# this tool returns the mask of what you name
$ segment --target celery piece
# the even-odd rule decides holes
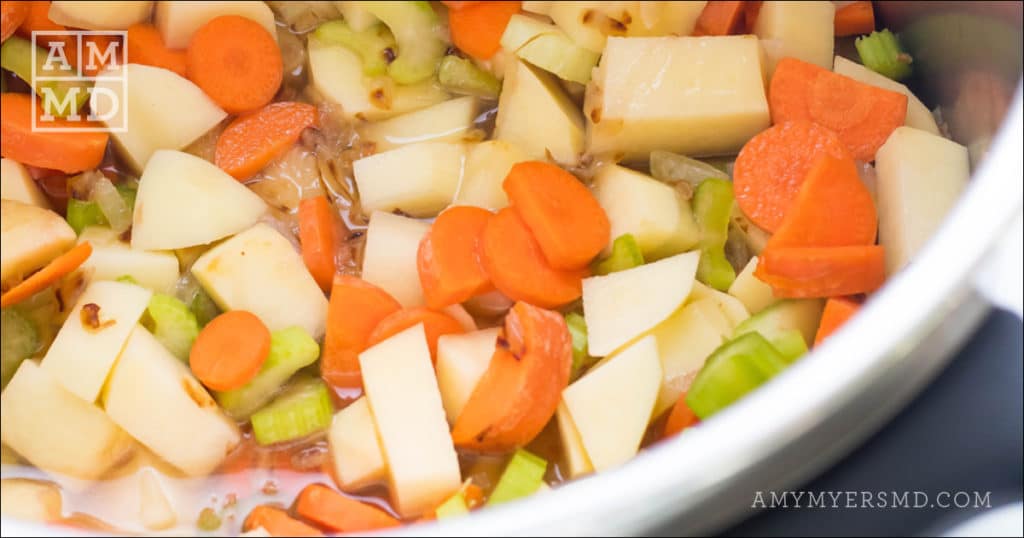
[[[244,386],[233,390],[215,393],[214,397],[227,414],[237,420],[245,420],[254,412],[268,403],[287,381],[293,375],[299,370],[311,364],[317,360],[320,350],[318,345],[302,327],[293,326],[275,331],[271,334],[271,344],[268,356],[264,362],[259,373]]]
[[[587,327],[583,316],[576,312],[572,312],[565,315],[565,320],[567,324],[572,341],[573,362],[572,363],[572,377],[575,378],[583,367],[589,362],[588,339]]]
[[[115,279],[116,282],[120,282],[134,285],[141,286],[141,285],[135,278],[130,275],[122,275]]]
[[[222,519],[212,507],[204,507],[199,513],[196,524],[197,528],[206,532],[213,532],[220,528],[222,523]]]
[[[70,198],[67,203],[66,218],[67,222],[77,234],[81,234],[82,230],[88,226],[99,225],[106,225],[107,221],[100,208],[96,202],[86,201]]]
[[[167,349],[180,360],[187,362],[189,358],[189,352],[200,330],[198,322],[195,315],[186,304],[175,297],[161,293],[154,293],[143,316],[142,323],[156,338]]]
[[[800,331],[795,329],[780,331],[774,338],[769,339],[769,341],[787,363],[792,363],[808,352],[808,347]]]
[[[735,270],[726,258],[724,250],[734,201],[732,182],[721,179],[705,179],[696,189],[692,202],[694,215],[701,233],[701,255],[697,273],[698,280],[720,291],[726,291],[735,279]]]
[[[819,299],[789,299],[776,302],[737,325],[734,332],[734,337],[750,332],[757,332],[774,345],[784,347],[779,351],[788,356],[801,351],[806,352],[807,348],[813,341],[818,328],[824,305],[824,301]],[[794,329],[801,334],[804,344],[801,349],[793,342],[786,342],[790,338],[784,334]]]
[[[783,370],[787,365],[786,361],[772,345],[757,332],[741,335],[717,348],[708,358],[691,385],[686,395],[686,403],[700,419],[706,419],[744,396]]]
[[[34,47],[36,54],[36,75],[41,76],[51,74],[43,70],[49,51],[32,44],[29,40],[16,36],[10,36],[0,47],[0,66],[10,71],[29,84],[41,99],[46,111],[57,117],[64,117],[75,114],[90,97],[87,88],[91,85],[83,81],[69,80],[32,80],[32,52]],[[52,75],[69,75],[63,71]],[[70,98],[68,106],[64,106],[65,101]],[[56,61],[53,65],[59,65]]]
[[[137,186],[132,185],[118,184],[116,188],[128,209],[130,214],[134,213],[134,208],[137,195]]]
[[[490,73],[480,68],[470,60],[453,55],[448,55],[442,59],[438,69],[438,80],[442,87],[455,94],[471,95],[492,100],[497,98],[501,90],[501,82]]]
[[[261,445],[268,445],[298,439],[326,429],[330,426],[333,413],[333,407],[328,388],[323,381],[317,378],[306,377],[295,381],[267,406],[253,414],[250,419],[256,441]]]
[[[635,237],[631,234],[623,234],[613,241],[611,252],[608,257],[596,263],[593,268],[593,272],[598,275],[604,275],[637,267],[644,264],[644,258]]]
[[[488,505],[495,505],[511,501],[528,496],[536,492],[544,483],[543,479],[548,463],[543,459],[521,448],[514,453],[502,474],[488,501]]]
[[[201,288],[197,288],[189,304],[189,307],[195,315],[200,327],[204,326],[221,313],[220,309],[209,295]]]
[[[363,66],[363,73],[368,76],[375,76],[384,75],[387,71],[389,62],[394,58],[396,45],[394,37],[385,25],[379,23],[375,23],[363,31],[354,31],[346,21],[338,19],[326,22],[320,25],[314,32],[315,37],[321,42],[327,44],[338,44],[350,49],[361,57]]]
[[[446,45],[441,38],[440,21],[428,1],[390,1],[388,2],[366,2],[362,4],[368,12],[380,19],[390,30],[398,43],[398,54],[388,67],[388,73],[398,84],[413,84],[431,78],[446,50]]]
[[[0,311],[0,353],[0,386],[5,386],[23,361],[39,350],[39,340],[36,328],[32,321],[16,308],[7,308]]]
[[[721,169],[709,164],[683,155],[661,150],[655,150],[650,153],[649,164],[651,175],[657,180],[669,183],[684,182],[696,187],[706,179],[728,179],[728,174]]]
[[[435,514],[437,519],[445,519],[469,514],[466,501],[462,491],[460,490],[436,508]]]
[[[907,78],[912,72],[912,57],[902,47],[896,35],[886,28],[881,31],[875,31],[867,36],[858,37],[855,42],[856,49],[864,66],[893,80],[901,80]]]

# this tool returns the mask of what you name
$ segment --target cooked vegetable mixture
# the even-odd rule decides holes
[[[224,1],[6,2],[2,4],[2,408],[2,508],[5,516],[104,531],[306,536],[371,530],[457,516],[555,489],[565,481],[625,464],[641,450],[706,421],[780,373],[840,328],[889,277],[910,261],[950,208],[969,175],[967,149],[943,137],[934,116],[902,83],[915,66],[896,33],[877,29],[871,2]],[[34,64],[57,51],[88,78],[66,81],[43,78]],[[123,30],[120,36],[71,37],[34,31]],[[113,44],[126,52],[92,61],[88,51]],[[93,128],[72,133],[38,130],[43,123]]]

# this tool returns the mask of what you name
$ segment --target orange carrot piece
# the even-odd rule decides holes
[[[384,290],[358,277],[347,275],[336,275],[330,296],[326,326],[326,333],[321,360],[321,375],[327,383],[339,388],[361,388],[361,374],[357,355],[366,348],[370,335],[382,320],[401,309],[400,303]]]
[[[833,297],[828,299],[825,305],[817,332],[814,341],[814,346],[818,345],[858,312],[860,307],[859,303],[847,297]]]
[[[219,315],[212,320],[200,331],[190,351],[189,362],[191,370],[204,385],[212,389],[222,391],[235,389],[243,386],[258,373],[269,353],[271,340],[270,329],[255,315],[245,310],[232,310]]]
[[[482,488],[474,483],[470,482],[463,487],[463,496],[468,509],[473,509],[479,506],[482,506],[484,502],[484,494]]]
[[[789,246],[816,247],[868,245],[875,243],[877,229],[877,211],[870,193],[859,177],[855,162],[848,157],[839,158],[826,154],[818,158],[806,175],[798,194],[781,224],[768,241],[766,248]]]
[[[706,4],[697,21],[693,36],[721,36],[735,34],[745,29],[744,6],[746,2],[742,1],[733,1],[711,0]]]
[[[752,0],[744,2],[744,32],[747,34],[753,34],[757,18],[763,2],[760,0]]]
[[[457,6],[449,10],[449,26],[453,44],[467,54],[481,60],[490,59],[500,48],[500,40],[511,17],[520,11],[521,1],[500,1],[496,0]]]
[[[802,182],[813,164],[821,155],[828,154],[838,157],[846,157],[848,153],[835,134],[825,128],[806,121],[797,121],[773,126],[750,139],[742,148],[735,162],[734,171],[734,189],[737,203],[747,217],[760,227],[771,232],[776,231],[799,193]]]
[[[852,2],[836,10],[834,18],[834,36],[839,37],[850,36],[871,33],[875,28],[875,23],[872,2],[867,0],[861,0]]]
[[[904,124],[907,105],[907,95],[869,85],[797,59],[788,57],[779,61],[769,86],[769,106],[772,119],[775,124],[798,120],[810,121],[832,130],[856,160],[872,161],[877,150],[886,140],[894,129]]]
[[[37,132],[32,129],[32,115],[37,114],[37,125],[48,127],[102,127],[98,123],[71,121],[59,118],[44,122],[39,117],[43,111],[42,107],[31,95],[7,92],[0,95],[0,154],[21,163],[46,168],[56,169],[69,174],[99,167],[106,150],[109,134],[102,132]]]
[[[187,48],[186,60],[188,77],[228,113],[238,114],[255,110],[269,103],[277,92],[283,79],[283,62],[280,50],[273,36],[259,24],[247,18],[235,15],[225,15],[210,20],[194,34]]]
[[[448,314],[435,311],[425,307],[412,307],[399,310],[381,320],[370,335],[367,342],[368,348],[404,330],[421,323],[423,324],[432,360],[436,362],[437,343],[439,338],[446,334],[459,334],[465,332],[463,325]]]
[[[321,484],[311,484],[300,492],[294,509],[298,515],[332,532],[363,532],[400,526],[401,522],[377,507],[352,499]]]
[[[252,510],[246,518],[243,525],[245,532],[261,527],[274,537],[314,537],[323,536],[322,532],[315,528],[289,516],[284,510],[266,505],[259,505]]]
[[[141,64],[168,69],[183,77],[187,74],[186,54],[185,50],[171,49],[167,48],[159,32],[153,25],[145,23],[137,23],[127,28],[127,55],[129,63]]]
[[[608,245],[610,238],[610,223],[604,210],[589,189],[574,176],[556,165],[538,161],[515,163],[502,184],[510,202],[532,233],[549,264],[555,269],[574,270],[584,268]]]
[[[124,49],[125,45],[119,36],[103,35],[98,34],[94,35],[82,35],[82,50],[83,60],[82,70],[85,76],[95,76],[105,69],[109,65],[115,61],[119,66],[125,57],[122,53],[127,53]],[[101,56],[105,63],[100,64],[93,62],[93,45],[95,49]],[[114,54],[110,56],[105,56],[111,45],[116,42],[117,44]]]
[[[504,329],[496,344],[496,350],[487,369],[475,388],[453,427],[452,438],[457,447],[482,451],[505,451],[525,445],[535,438],[553,416],[563,391],[568,384],[572,360],[571,338],[564,318],[558,313],[544,309],[519,301],[506,316]]]
[[[776,298],[823,298],[872,292],[881,287],[885,279],[884,247],[875,245],[836,247],[784,247],[764,250],[761,254],[755,276],[770,285]]]
[[[62,32],[68,30],[64,26],[52,22],[49,18],[50,1],[43,1],[36,0],[28,2],[29,11],[21,24],[15,32],[26,39],[32,39],[32,31],[57,31]],[[46,47],[51,43],[64,43],[64,56],[72,66],[77,66],[77,42],[74,37],[57,35],[37,35],[36,45]]]
[[[299,230],[299,238],[304,262],[311,275],[325,292],[330,290],[336,270],[336,254],[338,246],[338,226],[333,208],[324,195],[304,199],[300,202],[298,210]]]
[[[0,307],[5,308],[21,302],[27,299],[58,281],[62,277],[72,272],[88,259],[92,252],[91,244],[86,240],[53,260],[44,267],[7,291],[0,296]]]
[[[31,10],[31,2],[25,1],[4,0],[0,5],[0,42],[4,41],[13,34],[28,16]]]
[[[484,209],[472,206],[453,206],[444,211],[436,218],[429,231],[420,242],[417,258],[418,273],[427,306],[438,310],[453,304],[459,303],[492,289],[489,277],[483,267],[480,256],[483,231],[492,214]]]
[[[514,301],[524,301],[546,308],[554,308],[568,303],[580,297],[582,290],[581,280],[587,274],[585,270],[575,271],[564,271],[551,268],[531,232],[513,207],[506,207],[490,218],[484,231],[483,242],[483,262],[488,275],[497,289]]]
[[[662,437],[665,438],[676,435],[686,429],[697,424],[700,420],[685,402],[686,392],[680,394],[679,398],[673,407],[665,424]]]
[[[296,143],[305,129],[316,126],[318,122],[316,106],[298,102],[276,102],[259,110],[235,119],[218,138],[215,153],[215,164],[240,181],[248,179],[267,166],[271,161],[285,152]]]

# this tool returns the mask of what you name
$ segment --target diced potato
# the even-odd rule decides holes
[[[133,24],[147,21],[152,11],[153,1],[117,1],[91,0],[87,2],[54,0],[50,5],[48,17],[52,22],[60,25],[89,30],[125,30]]]
[[[101,476],[110,468],[127,457],[133,444],[132,439],[99,408],[67,391],[47,371],[32,360],[25,360],[0,396],[0,434],[4,443],[33,465],[45,471],[82,479],[95,479]]]
[[[118,362],[112,372],[102,397],[104,408],[111,419],[155,453],[190,476],[203,476],[215,469],[241,439],[236,425],[222,413],[216,403],[183,363],[177,359],[168,351],[143,327],[135,325]]]
[[[111,370],[131,332],[149,303],[152,293],[147,289],[131,284],[108,281],[94,281],[86,288],[64,323],[42,361],[42,367],[66,389],[87,402],[95,402]]]
[[[0,203],[0,286],[6,290],[69,249],[75,243],[75,232],[59,215],[50,210],[13,200],[3,199]]]
[[[472,205],[495,211],[508,205],[507,196],[502,187],[505,178],[514,164],[528,160],[527,155],[515,145],[501,140],[489,140],[471,146],[467,154],[462,182],[454,203],[460,205]]]
[[[733,328],[750,317],[750,313],[743,304],[737,298],[724,292],[717,290],[698,281],[694,283],[693,289],[686,302],[690,303],[705,299],[711,301],[719,310],[730,328]]]
[[[114,77],[96,80],[96,90],[91,101],[92,110],[110,127],[111,136],[125,163],[135,172],[141,172],[155,152],[162,149],[177,150],[183,149],[209,131],[228,115],[194,83],[169,70],[140,64],[129,64],[102,72],[102,77]],[[186,115],[181,110],[189,110]],[[107,107],[116,107],[113,111]]]
[[[171,1],[157,1],[154,16],[154,23],[161,34],[165,46],[172,49],[183,49],[187,47],[194,33],[212,19],[225,15],[237,15],[253,20],[265,28],[276,41],[276,27],[273,12],[264,1],[219,1],[187,2]]]
[[[139,519],[144,527],[150,530],[163,530],[174,526],[177,522],[177,515],[169,499],[160,482],[157,472],[152,469],[145,469],[139,475]]]
[[[256,315],[273,331],[297,325],[305,330],[316,340],[324,336],[327,310],[327,299],[306,268],[302,259],[291,242],[269,225],[260,223],[214,247],[198,258],[191,268],[191,272],[222,310],[246,310]]]
[[[612,35],[633,37],[644,36],[688,35],[692,32],[698,18],[705,5],[706,1],[671,2],[624,1],[583,1],[579,2],[549,2],[550,6],[545,13],[579,45],[595,52],[602,52],[607,38]]]
[[[773,72],[778,61],[784,57],[794,57],[827,69],[832,67],[834,41],[834,29],[835,5],[831,2],[773,1],[763,3],[754,27],[754,33],[763,41],[766,60],[766,73],[770,76]]]
[[[938,228],[966,185],[970,174],[967,149],[963,146],[940,136],[909,127],[898,127],[876,153],[876,162],[879,220],[879,242],[885,247],[887,273],[891,274],[906,266]]]
[[[747,140],[770,125],[769,111],[764,88],[760,48],[757,39],[749,36],[692,37],[609,38],[599,65],[587,90],[583,109],[587,119],[587,148],[589,153],[624,155],[627,160],[645,159],[652,150],[665,150],[693,156],[724,154],[735,154]]]
[[[547,15],[551,7],[554,2],[547,0],[526,0],[522,2],[522,10],[528,12],[535,13],[541,15]]]
[[[563,391],[562,400],[579,432],[582,444],[596,471],[600,472],[624,463],[637,453],[652,414],[662,377],[658,346],[655,337],[647,336],[632,344],[590,371]]]
[[[479,380],[487,369],[495,349],[495,343],[500,332],[499,328],[492,328],[467,333],[443,335],[438,339],[436,369],[438,386],[449,423],[454,423],[469,399]]]
[[[554,77],[518,59],[510,59],[507,66],[502,92],[500,97],[493,139],[506,141],[520,148],[532,159],[546,160],[549,155],[561,165],[573,165],[578,162],[584,146],[584,129],[583,120],[577,107],[564,92]]]
[[[770,286],[753,275],[758,263],[758,259],[755,255],[738,275],[727,292],[741,301],[751,315],[756,314],[776,301]]]
[[[391,496],[396,510],[404,517],[415,516],[435,507],[458,489],[461,482],[458,460],[450,435],[434,374],[423,325],[419,324],[381,342],[361,353],[359,358],[365,392],[387,462]]]
[[[589,353],[594,356],[605,356],[653,327],[675,312],[688,296],[694,282],[700,252],[694,251],[667,258],[630,269],[603,276],[595,276],[583,279],[582,294],[585,320],[588,330]]]
[[[87,281],[98,280],[115,280],[122,276],[129,276],[142,286],[156,292],[169,293],[173,291],[179,277],[179,265],[177,257],[172,252],[162,251],[150,251],[131,249],[129,245],[114,237],[112,241],[104,243],[92,242],[93,252],[80,268]],[[91,231],[99,227],[90,227],[85,229],[79,238],[79,242],[86,240],[95,233]]]
[[[933,114],[910,90],[907,86],[869,69],[860,64],[837,55],[834,59],[834,72],[851,78],[860,82],[906,95],[908,100],[905,124],[906,126],[922,130],[936,135],[940,133]]]
[[[16,161],[3,157],[0,161],[0,199],[16,201],[46,209],[51,209],[49,201],[23,165]]]
[[[633,235],[646,259],[652,259],[680,253],[696,245],[700,238],[700,233],[693,218],[689,203],[681,198],[675,189],[644,174],[611,163],[600,168],[594,180],[595,196],[605,211],[611,224],[610,240],[606,252],[610,252],[610,247],[615,238],[628,233]]]
[[[422,305],[424,300],[417,267],[417,253],[420,241],[429,230],[429,223],[381,211],[376,211],[371,216],[367,232],[363,259],[362,278],[380,287],[389,293],[405,307]]]
[[[62,518],[62,495],[59,487],[54,483],[37,480],[18,478],[0,479],[0,514],[13,518],[42,523],[54,522]]]
[[[683,306],[692,306],[701,312],[705,318],[721,337],[727,338],[731,336],[735,327],[725,315],[719,305],[717,301],[709,297],[693,299],[687,301]],[[699,282],[694,282],[694,290],[696,288]]]
[[[417,217],[433,217],[449,205],[454,198],[460,183],[466,152],[465,144],[445,142],[423,142],[404,146],[357,160],[353,164],[353,174],[359,190],[361,207],[366,214],[376,211],[392,211],[397,209],[409,215]]]
[[[352,29],[358,32],[366,29],[379,20],[358,1],[343,0],[345,1],[335,1],[334,4],[340,12],[345,20]]]
[[[684,306],[654,328],[650,333],[656,338],[663,375],[654,410],[653,416],[659,416],[672,406],[682,392],[686,391],[707,357],[723,343],[724,339],[719,327],[708,318],[706,309],[699,304],[692,304]]]
[[[567,464],[570,478],[575,478],[593,472],[594,468],[583,444],[580,434],[563,400],[557,408],[556,416],[563,453]]]
[[[590,80],[593,69],[599,58],[599,53],[577,45],[569,36],[558,27],[531,16],[516,14],[511,17],[501,38],[501,49],[515,55],[534,66],[551,73],[563,80],[583,84]]]
[[[368,124],[361,130],[362,140],[374,143],[377,152],[383,152],[403,146],[420,142],[457,142],[464,141],[474,124],[478,107],[478,100],[470,95],[447,101],[419,110],[378,122]]]
[[[342,410],[335,414],[328,435],[329,448],[336,477],[341,488],[352,491],[383,481],[386,477],[387,468],[371,412],[366,397],[361,397]]]

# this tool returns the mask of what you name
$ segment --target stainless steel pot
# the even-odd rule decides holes
[[[539,535],[644,534],[670,519],[679,522],[673,533],[697,534],[717,531],[750,511],[756,491],[780,490],[799,485],[842,457],[887,421],[941,370],[958,346],[973,331],[992,301],[1020,312],[1022,173],[1021,4],[1000,2],[878,2],[878,15],[884,25],[901,30],[917,62],[917,91],[930,105],[940,104],[955,139],[969,146],[978,161],[970,186],[936,235],[911,265],[868,302],[863,313],[815,351],[761,389],[705,423],[672,440],[654,446],[623,467],[567,484],[553,491],[446,523],[400,529],[393,535]],[[67,528],[55,529],[4,519],[4,535],[67,535]]]

